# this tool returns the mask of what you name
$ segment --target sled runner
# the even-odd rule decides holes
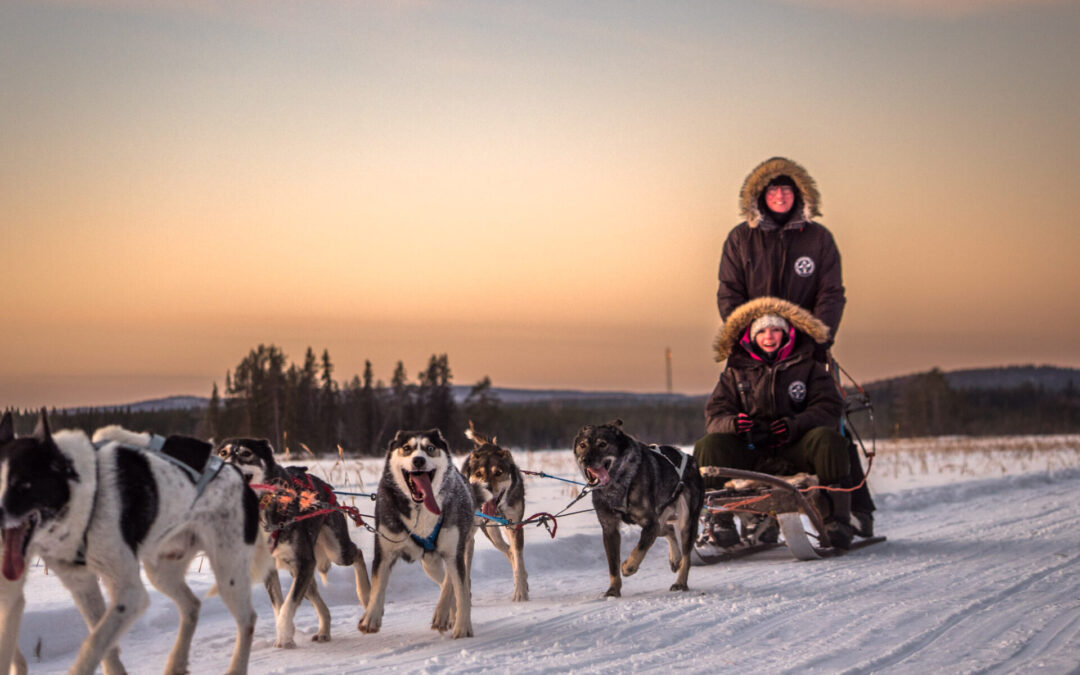
[[[785,545],[797,560],[811,560],[841,555],[849,551],[885,541],[884,536],[855,539],[847,550],[833,547],[826,534],[822,515],[824,496],[822,490],[805,479],[793,482],[768,474],[723,467],[709,467],[722,476],[739,480],[749,484],[708,491],[706,495],[704,513],[727,511],[759,518],[772,518],[777,522],[783,541],[758,540],[754,537],[745,537],[736,545],[720,549],[696,547],[694,557],[695,564],[711,564],[735,559]],[[803,515],[809,520],[817,535],[809,534],[803,527]]]

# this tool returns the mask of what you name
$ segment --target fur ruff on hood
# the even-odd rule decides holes
[[[766,295],[747,302],[732,311],[714,341],[715,361],[722,362],[729,357],[747,328],[759,318],[768,314],[777,314],[789,322],[796,330],[806,334],[817,343],[823,344],[828,341],[830,330],[826,324],[812,315],[809,311],[786,300]]]
[[[807,222],[821,216],[820,207],[821,198],[815,181],[803,167],[794,161],[781,157],[773,157],[756,166],[746,178],[740,192],[740,214],[751,228],[757,227],[763,218],[758,206],[758,198],[770,181],[781,175],[787,175],[794,181],[801,194],[803,218]]]

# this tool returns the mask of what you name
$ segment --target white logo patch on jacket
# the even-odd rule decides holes
[[[812,275],[816,268],[814,260],[808,256],[802,256],[797,259],[794,264],[794,270],[797,275],[801,277],[808,277]]]
[[[791,400],[798,403],[806,399],[807,392],[807,388],[805,383],[797,380],[797,381],[791,383],[788,388],[788,393]]]

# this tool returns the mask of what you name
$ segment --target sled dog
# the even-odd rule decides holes
[[[474,444],[475,448],[465,460],[461,471],[469,482],[475,503],[485,515],[499,517],[518,524],[524,519],[525,491],[522,476],[510,452],[498,446],[496,438],[488,439],[477,432],[471,423],[466,435]],[[513,601],[528,601],[528,580],[523,558],[524,532],[516,526],[506,526],[510,543],[506,543],[496,522],[476,516],[476,524],[495,547],[507,557],[513,569],[514,577]],[[475,540],[469,539],[467,554],[470,570]]]
[[[698,520],[704,501],[703,482],[695,461],[674,447],[647,445],[624,432],[621,420],[597,426],[585,425],[574,439],[574,456],[591,490],[592,500],[600,523],[611,583],[604,596],[620,597],[622,584],[619,562],[621,541],[620,522],[642,527],[640,539],[621,567],[621,575],[630,576],[637,571],[646,553],[659,534],[668,538],[670,568],[678,575],[670,590],[688,590],[687,581],[691,561],[690,554],[697,534]]]
[[[419,559],[426,573],[442,587],[430,627],[441,632],[452,629],[454,638],[472,637],[470,583],[466,561],[466,546],[474,534],[474,501],[467,483],[452,461],[447,441],[437,428],[426,431],[398,431],[389,445],[377,494],[375,513],[377,532],[372,570],[372,595],[357,629],[365,633],[376,633],[381,626],[388,580],[391,567],[399,557],[411,562]]]
[[[140,578],[140,560],[151,583],[176,603],[181,616],[178,634],[165,669],[169,673],[187,672],[190,647],[201,603],[183,580],[189,564],[199,551],[204,551],[216,578],[223,601],[237,622],[237,635],[228,673],[246,673],[256,616],[251,606],[249,572],[258,526],[257,499],[234,468],[200,473],[160,454],[109,442],[97,450],[82,431],[60,431],[52,435],[43,409],[33,436],[14,438],[4,430],[0,436],[0,516],[5,534],[4,576],[13,581],[23,577],[28,546],[42,556],[69,590],[84,617],[93,627],[81,647],[70,672],[89,675],[146,608],[149,598]],[[99,576],[112,600],[106,609],[96,582]]]
[[[292,648],[296,646],[294,616],[305,596],[315,608],[319,619],[318,631],[311,639],[315,642],[329,642],[331,616],[314,580],[314,572],[318,570],[325,584],[331,563],[354,568],[357,598],[366,607],[370,590],[370,583],[363,554],[350,537],[345,515],[340,510],[290,523],[291,516],[271,507],[260,510],[260,519],[277,568],[268,570],[264,583],[275,611],[277,621],[275,647]],[[332,495],[332,486],[307,472],[306,467],[294,466],[284,467],[276,462],[271,444],[263,439],[236,438],[223,441],[218,450],[219,457],[239,468],[249,485],[269,484],[294,489],[310,490],[324,499]],[[293,580],[287,596],[283,596],[277,569],[288,571]]]

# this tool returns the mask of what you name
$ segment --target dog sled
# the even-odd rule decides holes
[[[804,561],[831,557],[886,541],[886,536],[872,536],[853,539],[847,548],[835,547],[828,537],[822,515],[827,512],[825,490],[836,489],[817,485],[816,477],[805,473],[787,477],[725,467],[708,467],[709,474],[729,479],[723,488],[706,491],[702,518],[706,521],[711,513],[726,512],[739,515],[743,525],[743,535],[738,544],[724,548],[708,547],[694,547],[693,561],[695,565],[706,565],[733,560],[784,545],[797,560]],[[876,430],[874,425],[873,408],[869,395],[834,359],[830,359],[829,369],[843,398],[844,410],[841,420],[841,432],[868,460],[866,475],[870,472],[876,451]],[[851,419],[853,414],[867,412],[871,432],[871,446],[868,450]],[[845,388],[841,375],[851,383]],[[806,532],[806,523],[812,527],[813,533]],[[770,526],[770,518],[778,527]]]
[[[744,538],[739,544],[709,553],[697,546],[694,550],[694,561],[700,565],[712,564],[736,559],[784,545],[797,560],[813,560],[835,556],[887,540],[883,535],[853,540],[847,550],[832,546],[825,529],[822,514],[825,510],[823,488],[817,485],[814,477],[807,474],[786,478],[757,472],[721,467],[710,467],[716,475],[731,479],[726,488],[707,491],[705,497],[705,512],[724,511],[741,514],[746,531],[746,523],[771,518],[777,522],[780,538],[758,538],[757,532],[769,531],[770,528],[756,527],[755,533]],[[803,521],[809,522],[815,534],[808,533]]]

